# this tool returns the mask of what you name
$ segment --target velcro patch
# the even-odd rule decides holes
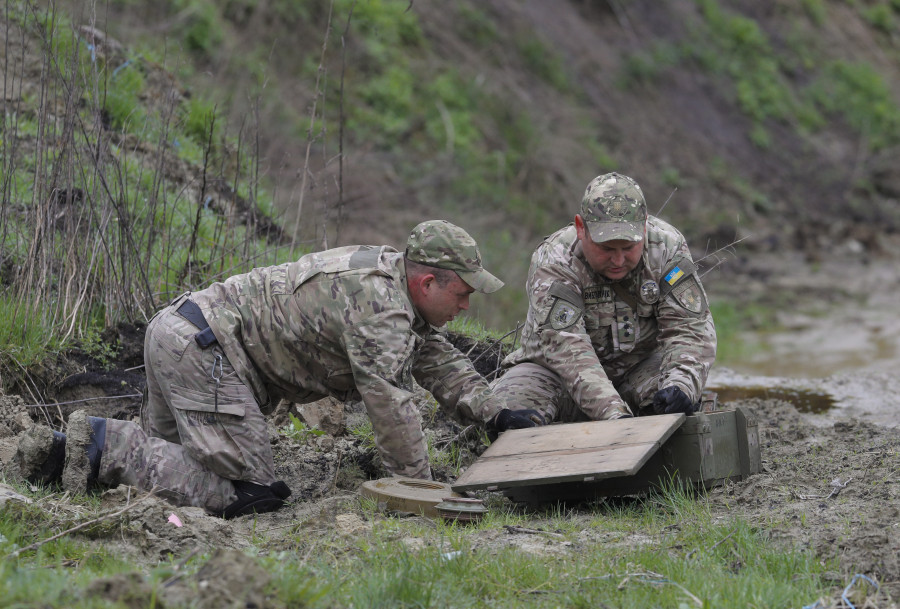
[[[613,302],[613,295],[612,288],[608,285],[593,285],[584,289],[583,294],[585,303],[595,304]]]
[[[670,285],[675,285],[676,282],[684,276],[684,272],[678,265],[668,272],[664,278],[664,280]]]
[[[672,294],[678,303],[686,309],[691,312],[698,315],[706,309],[706,300],[702,289],[693,274],[689,279],[672,289]]]
[[[563,330],[572,326],[579,321],[583,312],[581,308],[561,298],[556,298],[548,316],[547,323],[555,330]]]

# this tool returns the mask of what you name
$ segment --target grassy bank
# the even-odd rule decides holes
[[[103,347],[101,332],[121,322],[144,321],[177,293],[290,255],[306,246],[288,243],[274,219],[271,199],[259,175],[252,120],[248,120],[237,134],[221,123],[215,104],[179,86],[160,64],[107,39],[103,33],[72,21],[52,6],[46,11],[30,1],[7,1],[0,30],[5,75],[0,146],[0,222],[0,377],[6,381],[75,344],[89,353]]]

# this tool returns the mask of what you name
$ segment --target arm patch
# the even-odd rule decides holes
[[[684,280],[679,282],[671,291],[673,297],[680,305],[695,315],[699,315],[705,311],[707,307],[706,297],[696,278],[696,276],[692,274]]]
[[[560,298],[556,298],[545,323],[555,330],[563,330],[572,326],[579,321],[582,315],[582,309],[567,301]]]
[[[549,290],[549,295],[555,297],[544,326],[549,326],[555,330],[563,330],[574,325],[580,320],[583,313],[584,306],[582,298],[575,290],[559,281],[552,284]]]

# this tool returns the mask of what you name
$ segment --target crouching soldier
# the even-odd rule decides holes
[[[697,269],[684,237],[675,227],[649,214],[641,187],[631,178],[614,172],[596,177],[588,184],[574,222],[546,238],[533,253],[526,288],[529,306],[520,348],[503,360],[507,372],[492,384],[493,392],[511,408],[537,409],[547,422],[618,419],[623,417],[670,413],[691,414],[699,408],[703,390],[717,350],[715,327]]]
[[[468,359],[436,330],[468,307],[472,292],[492,293],[504,284],[483,268],[477,244],[463,229],[444,221],[427,221],[413,229],[404,254],[386,246],[349,246],[306,255],[294,262],[252,270],[199,291],[182,295],[150,320],[145,339],[147,392],[140,423],[86,416],[83,410],[70,415],[67,436],[36,425],[23,437],[17,455],[22,475],[40,483],[61,480],[66,489],[83,492],[96,482],[104,485],[127,484],[159,494],[177,505],[196,505],[227,518],[280,508],[291,493],[285,482],[277,480],[264,416],[282,398],[300,404],[331,395],[339,400],[362,399],[372,422],[377,445],[386,469],[394,475],[431,479],[423,431],[413,397],[414,381],[431,393],[446,411],[463,421],[485,424],[496,431],[544,423],[531,412],[510,412],[496,397]],[[24,444],[39,445],[41,458],[24,459]]]

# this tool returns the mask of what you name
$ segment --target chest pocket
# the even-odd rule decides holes
[[[653,313],[653,306],[638,302],[627,303],[621,298],[617,297],[617,293],[611,285],[589,287],[586,291],[590,298],[586,299],[585,326],[595,350],[600,358],[618,353],[631,353],[641,338],[642,318],[652,317]]]
[[[585,301],[585,311],[584,315],[585,327],[595,351],[600,358],[610,355],[616,350],[612,334],[616,319],[615,303],[608,286],[599,286],[606,289],[595,290],[590,287],[586,292],[590,298]]]

